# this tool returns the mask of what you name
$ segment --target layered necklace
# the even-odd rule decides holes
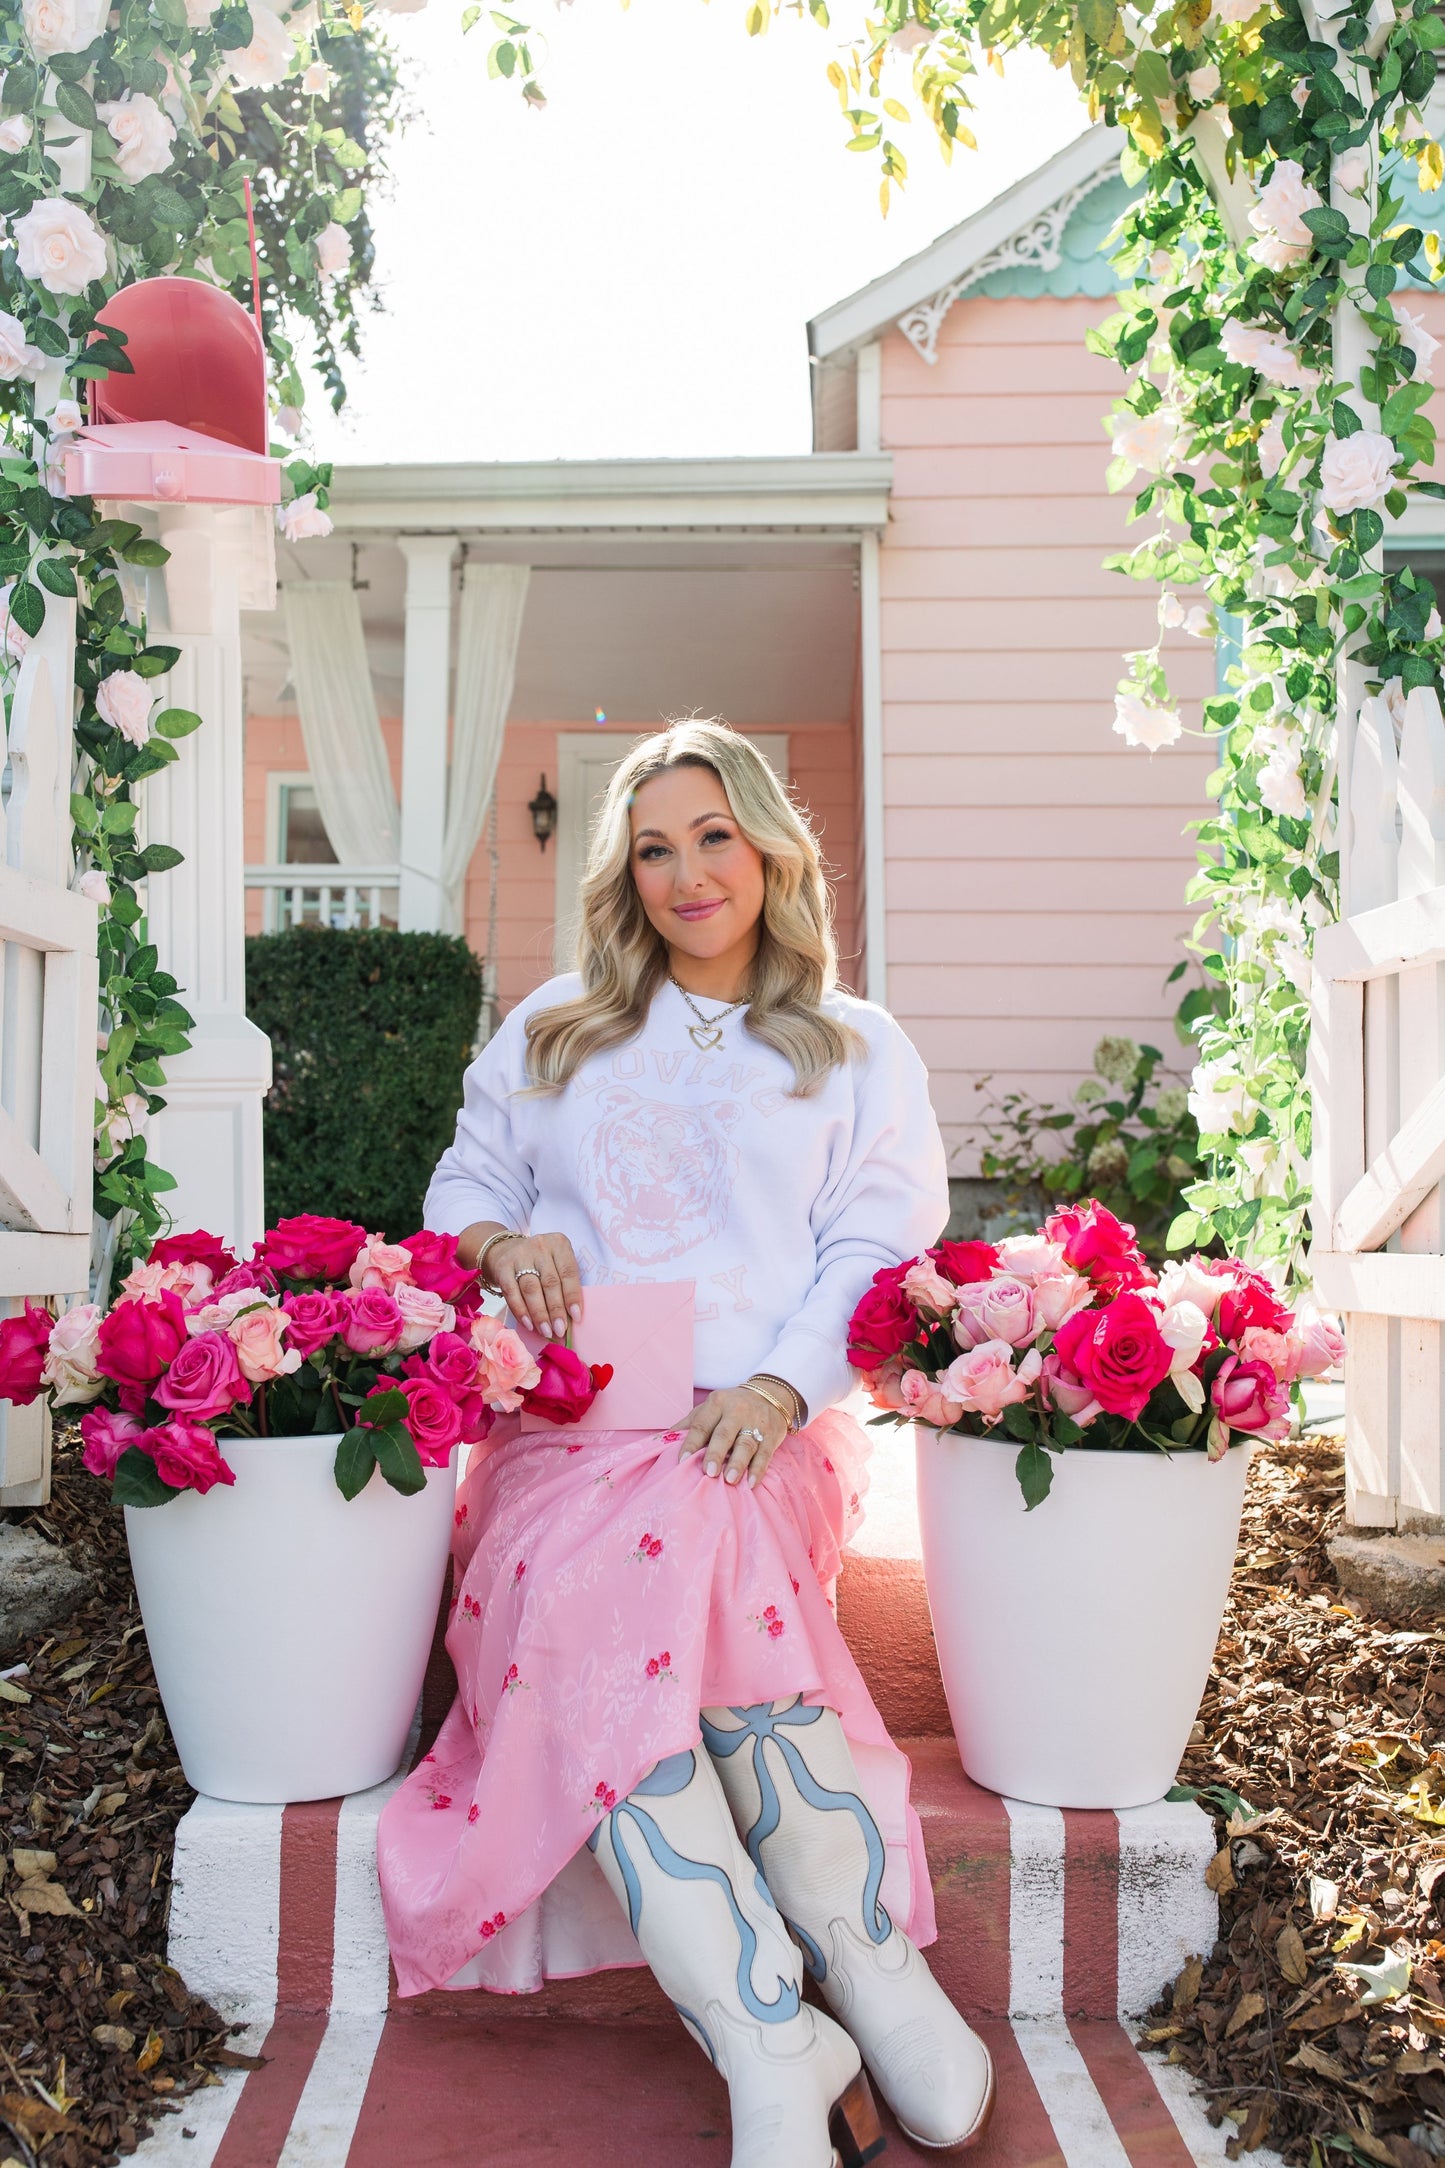
[[[722,1023],[726,1017],[748,1006],[751,999],[750,995],[745,996],[708,1017],[699,1008],[691,995],[671,974],[670,981],[680,994],[696,1021],[687,1027],[694,1044],[702,1051],[714,1051],[723,1044]]]

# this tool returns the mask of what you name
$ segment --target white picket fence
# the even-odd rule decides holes
[[[1310,1066],[1314,1119],[1312,1268],[1320,1298],[1345,1313],[1347,1333],[1347,1490],[1349,1519],[1361,1526],[1445,1526],[1445,1215],[1440,1186],[1445,1170],[1445,719],[1432,689],[1409,693],[1399,727],[1382,698],[1365,699],[1353,727],[1342,725],[1338,831],[1341,859],[1341,920],[1317,936]]]
[[[97,1016],[96,905],[69,890],[73,864],[69,799],[72,785],[75,603],[51,596],[43,628],[28,649],[15,685],[6,733],[8,787],[4,809],[4,863],[0,867],[0,1283],[4,1309],[14,1311],[23,1297],[82,1298],[88,1290],[92,1226],[92,1112]],[[0,1405],[0,1505],[39,1504],[48,1496],[50,1428],[42,1402],[25,1409]]]
[[[245,870],[245,889],[262,894],[262,932],[274,933],[305,925],[345,929],[397,927],[399,870],[395,866],[375,868],[289,864],[248,866]]]

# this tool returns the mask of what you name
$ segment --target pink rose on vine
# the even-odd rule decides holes
[[[484,1942],[493,1938],[506,1924],[506,1914],[500,1911],[490,1918],[482,1921],[479,1925],[478,1932]]]
[[[675,1676],[670,1668],[671,1662],[670,1651],[664,1651],[648,1660],[645,1669],[648,1680],[671,1679]]]
[[[598,1783],[590,1804],[593,1812],[597,1814],[610,1813],[616,1804],[617,1796],[615,1789],[604,1782]]]
[[[630,1554],[633,1561],[640,1562],[655,1559],[661,1555],[664,1547],[662,1539],[649,1532],[644,1532],[639,1539],[638,1547]]]

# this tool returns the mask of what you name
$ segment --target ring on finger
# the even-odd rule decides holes
[[[752,1439],[758,1447],[762,1447],[765,1442],[763,1434],[757,1427],[749,1426],[737,1432],[737,1440]]]
[[[514,1276],[519,1282],[521,1278],[530,1276],[541,1279],[542,1275],[540,1269],[529,1265],[515,1270]]]

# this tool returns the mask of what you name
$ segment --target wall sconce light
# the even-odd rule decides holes
[[[544,854],[549,837],[555,832],[559,802],[548,789],[546,776],[543,772],[537,794],[529,801],[528,807],[533,832]]]

